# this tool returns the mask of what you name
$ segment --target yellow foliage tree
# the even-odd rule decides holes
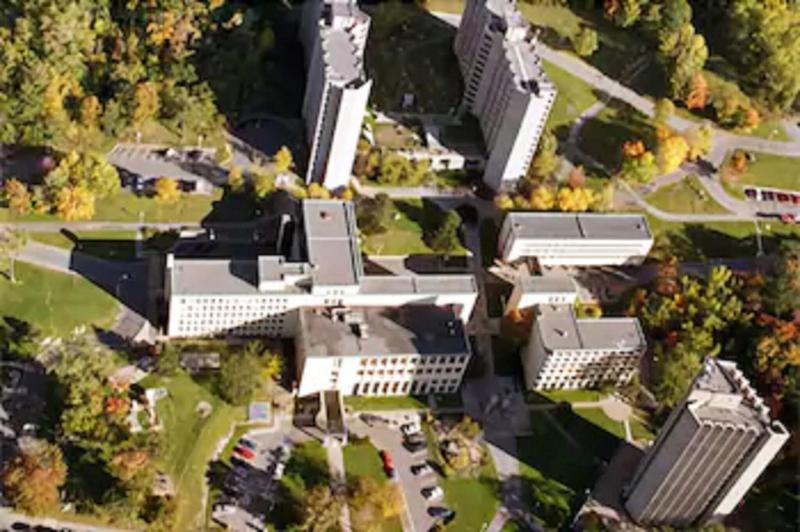
[[[507,194],[499,194],[494,200],[495,205],[498,209],[503,210],[510,210],[514,208],[514,202],[512,198]]]
[[[687,158],[693,161],[702,156],[706,155],[711,151],[712,145],[712,132],[711,128],[707,123],[698,127],[690,129],[683,134],[689,148]]]
[[[316,182],[313,182],[308,185],[307,189],[308,197],[314,199],[328,199],[332,196],[329,190]]]
[[[539,211],[545,211],[553,209],[555,205],[555,193],[552,187],[545,185],[539,185],[531,193],[529,201],[532,209]]]
[[[64,187],[58,191],[56,199],[56,210],[59,216],[64,219],[70,221],[91,219],[94,215],[95,209],[95,196],[89,189],[82,185]]]
[[[349,187],[343,187],[338,193],[339,199],[346,201],[352,201],[355,196],[353,189]]]
[[[567,212],[583,212],[588,210],[595,202],[595,194],[589,189],[581,187],[577,188],[563,187],[558,192],[558,206],[559,210]]]
[[[245,181],[241,167],[237,166],[233,166],[229,172],[227,179],[228,186],[232,192],[240,192],[244,189]]]
[[[30,194],[27,187],[21,182],[15,178],[11,178],[6,182],[3,193],[11,211],[18,214],[25,214],[30,211],[32,203]]]
[[[656,159],[659,170],[663,173],[667,174],[677,170],[680,166],[687,158],[689,154],[689,145],[684,137],[679,135],[672,135],[660,141],[656,155]]]
[[[174,179],[166,177],[160,177],[155,184],[155,198],[157,202],[169,204],[177,202],[180,198],[181,192],[178,186],[178,182]]]
[[[97,97],[93,95],[90,95],[82,99],[80,106],[80,121],[83,126],[87,128],[93,128],[97,127],[98,119],[102,112],[101,105]]]
[[[284,172],[288,170],[293,164],[293,157],[291,152],[288,147],[284,145],[276,152],[273,158],[274,163],[278,172]]]
[[[145,82],[137,85],[134,91],[133,100],[133,108],[132,121],[135,126],[139,126],[146,120],[156,115],[160,107],[160,103],[157,84],[150,82]]]

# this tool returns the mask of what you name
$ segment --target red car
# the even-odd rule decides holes
[[[255,453],[250,449],[240,446],[234,447],[234,453],[240,455],[245,458],[251,460],[255,457]]]
[[[382,450],[378,453],[382,461],[385,474],[390,478],[395,478],[396,474],[391,455],[386,450]]]

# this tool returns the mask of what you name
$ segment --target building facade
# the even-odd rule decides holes
[[[506,303],[506,313],[516,310],[524,309],[538,305],[574,305],[578,295],[574,281],[569,276],[563,275],[541,276],[533,276],[526,272],[515,279],[512,291]]]
[[[509,262],[525,257],[534,257],[541,266],[590,266],[641,265],[654,243],[645,216],[632,214],[583,214],[532,212],[513,212],[506,215],[498,239],[498,254],[505,261]]]
[[[529,340],[521,355],[526,386],[536,390],[594,388],[606,384],[623,385],[629,383],[638,371],[641,358],[646,349],[646,342],[638,320],[633,318],[576,319],[572,305],[539,305],[536,310],[536,315]]]
[[[769,410],[734,363],[709,358],[685,398],[673,411],[655,441],[642,460],[624,495],[625,507],[633,519],[641,524],[680,527],[694,526],[730,514],[790,436],[782,424],[770,419]]]
[[[335,390],[344,395],[361,395],[376,396],[455,392],[459,387],[471,355],[462,320],[447,308],[425,305],[393,307],[302,309],[299,314],[300,326],[296,344],[299,388],[299,395],[304,396],[326,390]]]
[[[461,21],[454,43],[454,48],[465,83],[464,108],[477,118],[484,136],[488,154],[484,175],[484,182],[495,191],[512,189],[527,172],[557,94],[555,87],[541,67],[541,62],[535,50],[536,36],[517,9],[515,0],[468,0]]]
[[[193,252],[168,254],[165,278],[165,292],[167,303],[167,335],[171,337],[199,337],[220,335],[294,337],[298,331],[298,310],[310,307],[393,307],[407,305],[432,305],[450,308],[461,320],[468,321],[477,298],[477,285],[471,275],[423,275],[419,276],[365,275],[361,261],[354,210],[351,203],[334,200],[305,200],[297,210],[281,217],[276,233],[281,236],[275,248],[264,252],[251,252],[252,246],[246,245],[246,254],[229,253],[216,256]]]
[[[302,110],[310,152],[306,179],[308,183],[317,182],[332,190],[349,185],[358,140],[373,81],[367,79],[364,70],[364,52],[370,24],[370,18],[359,9],[355,0],[306,0],[299,36],[305,47],[307,72],[306,87]]]

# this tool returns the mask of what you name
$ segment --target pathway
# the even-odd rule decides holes
[[[97,526],[80,523],[69,520],[68,516],[63,519],[59,519],[44,517],[34,517],[12,511],[3,507],[0,511],[0,530],[28,530],[22,527],[17,523],[22,523],[26,524],[30,527],[44,527],[49,530],[70,530],[76,532],[121,532],[126,529],[115,528],[106,526]]]
[[[347,493],[346,476],[343,454],[341,444],[336,438],[331,438],[326,441],[324,446],[326,450],[330,474],[330,479],[331,489],[334,494],[341,496],[344,502],[341,509],[340,521],[341,529],[345,532],[352,531],[349,506],[346,502]]]

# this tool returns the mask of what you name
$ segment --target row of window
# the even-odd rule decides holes
[[[456,378],[452,380],[438,381],[390,382],[362,382],[354,384],[352,391],[352,395],[402,395],[432,393],[454,393],[458,388],[459,382]]]
[[[362,358],[360,362],[360,366],[393,366],[406,363],[413,365],[425,365],[466,363],[467,355],[454,356],[456,355],[436,356],[432,355],[430,356],[390,357],[376,357]]]
[[[355,373],[359,376],[371,376],[375,375],[379,376],[388,375],[386,376],[400,375],[398,376],[407,375],[438,374],[447,373],[455,373],[460,372],[462,368],[458,367],[448,366],[449,367],[426,368],[396,369],[398,370],[391,369],[385,370],[381,369],[375,370],[359,370]]]

